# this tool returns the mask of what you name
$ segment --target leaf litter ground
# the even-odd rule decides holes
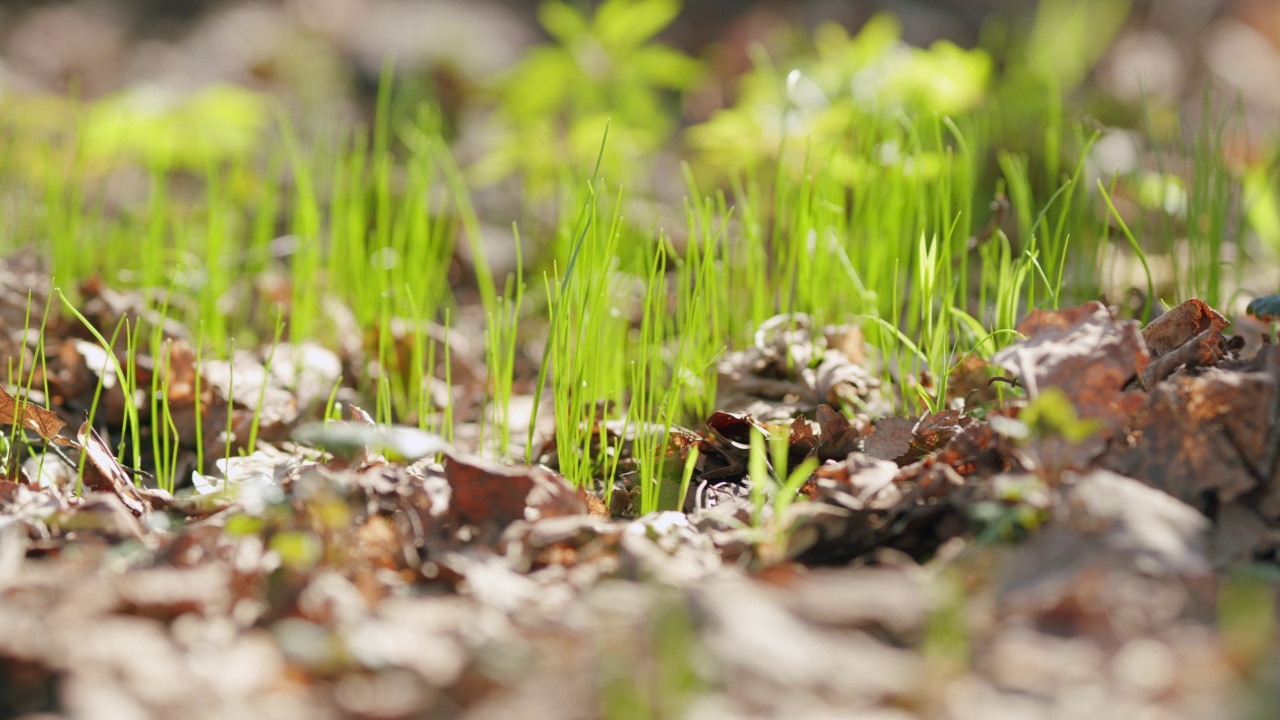
[[[806,318],[780,318],[763,328],[752,348],[724,357],[718,409],[701,428],[673,428],[670,467],[682,467],[696,448],[684,509],[634,517],[639,497],[626,463],[608,494],[573,488],[556,471],[556,448],[544,444],[537,466],[497,465],[415,429],[380,427],[356,408],[349,421],[318,425],[311,414],[350,362],[320,348],[280,346],[270,370],[255,352],[195,367],[182,327],[171,327],[169,400],[187,469],[198,415],[205,429],[231,427],[237,445],[225,460],[226,438],[210,430],[203,449],[216,467],[173,494],[140,484],[112,451],[127,402],[117,382],[105,383],[97,429],[82,421],[108,362],[72,324],[51,320],[44,339],[50,356],[27,392],[0,394],[0,422],[59,453],[32,454],[0,484],[0,709],[4,716],[480,718],[710,717],[1185,718],[1254,717],[1276,688],[1271,566],[1280,543],[1280,472],[1277,468],[1280,351],[1224,335],[1226,318],[1193,299],[1142,327],[1099,304],[1031,314],[1018,328],[1023,337],[986,362],[965,358],[948,385],[960,408],[908,418],[890,416],[852,330],[833,332],[825,354]],[[791,503],[752,490],[751,434],[787,437],[788,454],[767,459],[766,473],[783,479],[810,458],[818,462]],[[140,307],[102,289],[85,308],[102,328]],[[10,330],[0,342],[32,368],[34,338]],[[259,397],[266,403],[254,451],[242,447]],[[626,440],[626,428],[604,426],[601,437]],[[138,357],[140,372],[154,372],[154,358]],[[83,424],[73,439],[61,432],[67,422]]]

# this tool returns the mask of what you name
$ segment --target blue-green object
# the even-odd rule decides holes
[[[1256,298],[1249,303],[1246,309],[1247,313],[1265,322],[1274,322],[1280,319],[1280,293],[1277,293]]]

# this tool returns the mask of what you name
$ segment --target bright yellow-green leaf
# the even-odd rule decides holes
[[[559,47],[549,46],[532,49],[503,85],[503,113],[516,120],[551,113],[564,106],[582,77],[581,70],[571,55]]]
[[[603,47],[611,54],[628,53],[650,39],[674,20],[680,11],[680,0],[606,0],[597,11],[594,24],[595,34]]]
[[[1272,177],[1268,176],[1266,166],[1251,167],[1244,175],[1244,196],[1250,225],[1260,237],[1275,249],[1280,250],[1280,190]]]
[[[674,49],[660,45],[651,45],[637,49],[627,62],[627,66],[636,77],[651,86],[678,89],[687,89],[693,87],[700,81],[703,74],[703,65],[698,61]]]
[[[262,96],[238,87],[222,85],[209,87],[191,96],[179,96],[153,88],[140,88],[124,92],[93,103],[85,114],[83,139],[85,156],[89,161],[107,164],[139,160],[151,165],[202,168],[209,163],[245,156],[259,145],[267,120],[267,104]]]
[[[889,13],[879,13],[870,19],[850,42],[846,50],[841,54],[846,62],[852,63],[854,67],[862,67],[885,55],[901,38],[902,28],[900,20]]]
[[[560,0],[548,0],[539,5],[537,13],[539,21],[556,40],[563,44],[570,44],[589,33],[590,29],[587,20],[579,11]]]

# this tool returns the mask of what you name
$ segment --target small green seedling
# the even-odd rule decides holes
[[[789,440],[784,431],[773,437],[768,437],[756,427],[751,429],[748,466],[748,473],[751,480],[751,497],[753,504],[753,524],[761,532],[760,559],[767,566],[784,560],[791,529],[786,523],[787,509],[800,497],[799,490],[818,467],[817,458],[807,458],[788,475]],[[771,494],[772,514],[767,518],[764,513],[765,506],[770,503]],[[772,493],[766,488],[766,484],[772,484]]]

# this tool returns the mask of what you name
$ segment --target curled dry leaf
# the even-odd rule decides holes
[[[973,424],[975,420],[958,410],[944,410],[923,416],[913,428],[911,445],[913,454],[919,457],[935,451],[945,446],[966,427]]]
[[[798,415],[790,424],[788,436],[788,445],[791,458],[804,458],[815,452],[821,440],[821,425]],[[825,408],[830,409],[824,404],[820,409]]]
[[[764,438],[769,438],[770,434],[768,429],[749,414],[714,411],[706,421],[706,426],[714,435],[736,449],[743,451],[749,450],[752,427],[760,431]]]
[[[150,511],[150,504],[135,488],[128,473],[115,458],[106,444],[88,422],[84,422],[76,435],[82,450],[87,456],[84,478],[85,485],[97,491],[112,493],[121,501],[128,510],[136,516],[141,516]]]
[[[1149,323],[1142,331],[1142,336],[1152,357],[1157,358],[1167,355],[1208,330],[1220,331],[1227,326],[1226,318],[1199,299],[1193,298],[1182,303]]]
[[[756,334],[754,345],[743,351],[728,353],[719,364],[716,406],[726,411],[748,413],[767,421],[788,419],[798,414],[810,414],[820,405],[879,405],[878,379],[852,359],[860,357],[860,352],[826,348],[826,338],[817,333],[809,316],[798,314],[778,315],[762,323]]]
[[[1228,342],[1221,332],[1227,325],[1226,318],[1198,299],[1191,299],[1162,315],[1143,329],[1142,335],[1154,360],[1142,373],[1143,385],[1148,387],[1170,376],[1180,368],[1200,368],[1213,366],[1226,357],[1229,351]]]

